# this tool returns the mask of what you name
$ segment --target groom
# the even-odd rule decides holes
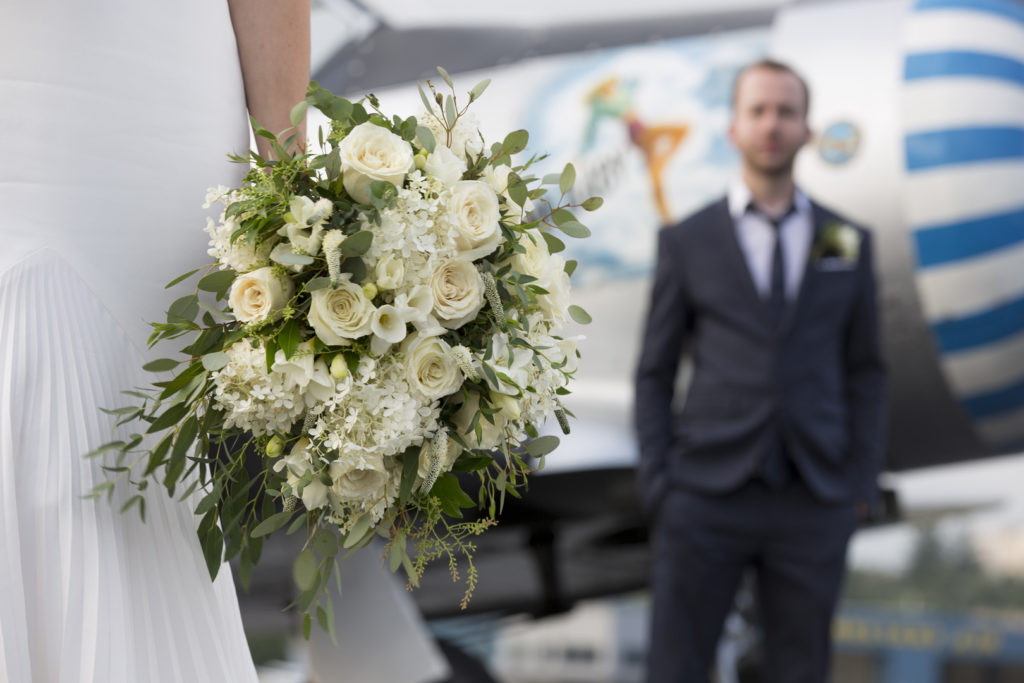
[[[755,569],[764,633],[765,680],[774,683],[822,683],[828,676],[830,626],[844,570],[847,542],[858,521],[877,500],[876,477],[882,463],[885,373],[880,343],[870,234],[809,199],[793,184],[793,158],[810,137],[806,119],[809,96],[806,84],[789,66],[766,59],[742,69],[735,83],[730,138],[742,156],[742,173],[723,198],[660,234],[651,300],[636,379],[636,423],[640,444],[640,484],[643,503],[656,521],[652,578],[652,625],[648,678],[649,683],[702,683],[708,680],[716,644],[744,570]],[[677,367],[684,351],[693,358],[693,377],[680,414],[672,412]]]

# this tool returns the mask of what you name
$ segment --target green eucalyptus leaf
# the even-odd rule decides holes
[[[530,441],[526,444],[526,452],[533,457],[540,457],[546,455],[556,449],[560,442],[559,437],[549,435],[537,438]]]
[[[343,547],[347,549],[351,548],[357,544],[365,535],[371,524],[371,517],[368,512],[357,519],[349,531],[343,543]]]
[[[252,530],[250,535],[254,537],[259,537],[268,535],[281,528],[286,525],[293,515],[293,511],[284,511],[275,514],[265,519]]]
[[[576,221],[568,221],[558,226],[567,236],[579,239],[590,237],[591,233],[590,230],[582,224]]]
[[[219,571],[222,559],[223,545],[223,535],[218,527],[215,524],[207,533],[202,543],[204,556],[206,561],[211,580],[215,579]]]
[[[592,322],[591,316],[581,307],[577,305],[571,305],[569,308],[569,314],[574,321],[582,325],[586,325]]]
[[[236,273],[231,270],[218,270],[203,277],[198,284],[198,288],[201,290],[214,293],[218,295],[218,299],[225,295],[236,278]]]
[[[417,84],[417,88],[420,96],[425,108],[428,113],[433,113],[433,105],[423,88],[418,82]]]
[[[229,361],[228,354],[222,351],[218,351],[202,356],[202,364],[205,369],[209,371],[215,371],[224,367]]]
[[[336,95],[321,87],[316,81],[312,81],[309,85],[307,92],[306,101],[321,111],[330,119],[341,122],[346,122],[354,110],[352,103]]]
[[[369,250],[372,245],[373,239],[373,232],[366,230],[361,230],[347,237],[341,244],[341,254],[346,257],[358,257],[363,255]]]
[[[565,250],[565,243],[550,233],[545,232],[541,234],[547,245],[549,253],[554,254]]]
[[[488,78],[478,83],[471,89],[469,93],[471,101],[474,101],[480,97],[489,85],[492,80]]]
[[[318,277],[312,279],[305,283],[304,288],[307,292],[311,292],[330,286],[331,282],[330,277]]]
[[[603,198],[596,196],[589,198],[583,202],[581,206],[587,211],[594,211],[600,208],[603,204]]]
[[[438,72],[447,84],[450,87],[454,88],[453,82],[450,76],[446,70],[440,66],[437,66],[436,68]]]
[[[155,433],[177,424],[188,411],[188,407],[183,404],[177,404],[168,409],[155,420],[150,426],[146,433]]]
[[[305,591],[313,589],[318,582],[319,576],[319,571],[315,555],[308,549],[299,554],[293,565],[293,578],[296,584],[301,590]]]
[[[432,153],[436,147],[436,140],[431,130],[423,125],[416,128],[416,135],[424,149],[426,149],[428,153]]]
[[[401,506],[404,506],[409,500],[414,485],[418,476],[418,470],[420,447],[410,447],[401,455],[403,466],[399,500]]]
[[[529,135],[527,131],[521,129],[509,133],[505,138],[502,144],[502,149],[503,153],[510,156],[523,150],[528,143]]]
[[[181,275],[177,277],[165,285],[165,289],[168,289],[190,277],[198,272],[202,268],[197,268]]]
[[[575,182],[576,176],[576,172],[572,163],[567,163],[563,170],[559,179],[559,189],[563,195],[569,192]]]
[[[338,553],[339,549],[339,541],[337,535],[330,528],[322,527],[315,532],[312,542],[312,548],[319,555],[327,557],[332,557]]]
[[[285,251],[272,256],[272,260],[283,265],[308,265],[313,263],[314,261],[313,257],[305,254],[298,254],[291,252]]]
[[[157,359],[142,366],[144,370],[151,372],[166,372],[174,369],[181,362],[171,359]]]
[[[304,100],[298,103],[291,109],[289,117],[291,123],[293,127],[299,127],[301,123],[305,120],[309,104]]]
[[[568,260],[565,265],[565,272],[570,276],[572,276],[576,269],[578,265],[578,261],[574,260]]]

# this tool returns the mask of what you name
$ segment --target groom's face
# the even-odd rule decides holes
[[[747,167],[760,174],[773,176],[791,174],[794,159],[800,148],[808,141],[810,134],[806,121],[806,96],[801,83],[792,73],[758,66],[745,72],[736,85],[733,113],[729,131],[730,139],[740,152]]]

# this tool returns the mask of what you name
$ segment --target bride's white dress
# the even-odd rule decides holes
[[[155,683],[256,681],[228,566],[211,584],[194,531],[196,519],[186,505],[173,502],[160,487],[149,492],[146,524],[103,501],[84,500],[80,497],[108,475],[81,455],[111,438],[112,419],[97,409],[126,404],[119,391],[153,380],[139,370],[146,357],[147,320],[158,320],[173,295],[162,288],[172,277],[206,261],[202,202],[207,186],[238,183],[242,169],[226,160],[227,151],[243,151],[249,146],[244,96],[233,32],[225,0],[7,0],[0,23],[0,683]]]

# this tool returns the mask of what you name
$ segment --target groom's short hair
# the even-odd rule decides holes
[[[809,111],[810,99],[810,92],[806,81],[797,71],[787,64],[780,61],[769,58],[763,58],[740,69],[735,78],[732,91],[732,108],[735,110],[736,101],[739,85],[743,77],[749,72],[756,69],[765,69],[791,75],[798,81],[803,91],[805,103],[804,112],[805,118]]]

